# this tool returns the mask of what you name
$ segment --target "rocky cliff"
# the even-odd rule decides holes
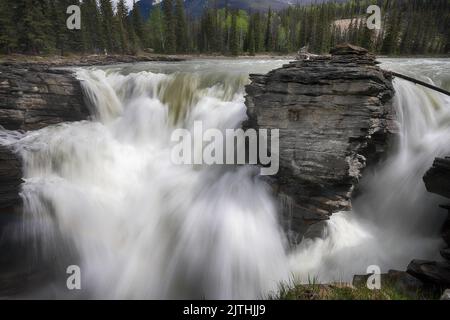
[[[427,283],[433,284],[447,289],[450,285],[450,205],[446,203],[440,206],[447,211],[447,218],[442,227],[441,234],[446,246],[441,249],[441,255],[445,261],[435,261],[413,260],[408,266],[408,272],[418,278]],[[445,197],[450,199],[450,157],[443,158],[436,158],[432,166],[425,175],[424,178],[425,185],[428,191]]]
[[[12,63],[0,64],[0,126],[9,130],[18,130],[25,131],[38,129],[50,125],[66,121],[75,121],[86,119],[89,113],[84,103],[80,83],[69,70],[56,70],[43,66]],[[7,210],[20,202],[18,192],[20,187],[22,174],[19,159],[5,146],[0,146],[0,210]]]
[[[84,103],[80,83],[69,70],[55,70],[43,65],[10,63],[0,64],[0,126],[9,130],[28,131],[67,121],[75,121],[86,119],[89,113]],[[46,272],[35,272],[38,267],[36,252],[32,252],[32,246],[27,245],[26,240],[17,236],[17,230],[21,230],[26,222],[22,215],[21,204],[19,193],[22,182],[21,160],[6,146],[0,144],[0,253],[0,296],[12,294],[37,280],[36,277],[48,275]],[[2,133],[0,128],[0,137]]]
[[[390,136],[396,129],[391,99],[394,93],[390,75],[379,68],[374,57],[364,49],[348,45],[336,47],[329,56],[307,56],[300,60],[292,62],[265,75],[251,75],[252,83],[246,87],[247,94],[246,101],[249,119],[245,126],[256,128],[280,129],[280,170],[275,178],[274,185],[280,195],[290,203],[290,215],[292,229],[301,236],[311,224],[328,218],[335,211],[351,209],[351,198],[363,170],[368,165],[374,162],[385,152]]]

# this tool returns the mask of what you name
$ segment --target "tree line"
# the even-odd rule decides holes
[[[164,0],[152,9],[148,20],[144,21],[136,2],[132,8],[127,8],[125,1],[119,0],[115,7],[111,0],[0,0],[0,51],[4,53],[18,52],[31,54],[56,53],[63,55],[67,53],[101,53],[136,54],[143,50],[151,49],[156,52],[169,54],[182,53],[214,53],[231,55],[248,54],[252,55],[265,52],[290,53],[307,46],[310,52],[323,53],[338,43],[347,42],[368,48],[372,52],[391,55],[424,54],[445,54],[450,52],[450,0],[351,0],[344,2],[331,2],[302,6],[291,6],[278,12],[271,10],[250,12],[232,9],[227,5],[220,9],[213,0],[198,19],[186,14],[183,0]],[[370,4],[379,5],[382,13],[382,29],[370,30],[365,23],[368,17],[366,10]],[[81,5],[81,30],[70,30],[66,27],[67,7],[74,4]]]

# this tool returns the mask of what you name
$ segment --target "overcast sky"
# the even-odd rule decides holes
[[[131,9],[133,4],[133,0],[125,0],[127,4],[129,9]],[[114,4],[117,4],[118,0],[113,0]],[[135,0],[137,1],[139,0]]]

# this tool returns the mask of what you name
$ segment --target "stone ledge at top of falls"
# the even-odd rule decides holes
[[[246,102],[249,118],[244,127],[275,129],[280,129],[280,170],[274,180],[274,186],[278,194],[288,198],[292,230],[301,236],[312,223],[328,219],[331,214],[338,211],[350,209],[352,194],[364,168],[378,159],[387,149],[390,135],[398,132],[391,100],[394,94],[391,75],[378,67],[375,57],[362,48],[344,44],[333,49],[331,55],[322,56],[306,55],[306,59],[294,61],[264,75],[251,75],[251,84],[246,87]]]
[[[34,64],[9,63],[0,65],[0,126],[10,130],[20,130],[25,131],[39,129],[49,125],[70,121],[79,121],[87,118],[89,113],[84,101],[80,83],[74,76],[70,70],[61,70],[51,69],[47,66]],[[21,164],[17,156],[4,146],[0,146],[0,209],[9,208],[20,203],[19,191],[22,180]]]
[[[0,125],[9,130],[33,130],[42,128],[49,125],[67,121],[78,121],[87,118],[89,113],[83,100],[83,96],[80,82],[75,78],[70,70],[62,70],[50,69],[44,66],[14,64],[16,65],[0,65]]]

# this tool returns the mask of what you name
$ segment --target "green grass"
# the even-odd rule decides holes
[[[278,294],[270,296],[269,299],[284,300],[422,300],[439,299],[439,295],[425,292],[418,292],[412,295],[400,291],[392,283],[383,283],[380,290],[372,290],[364,286],[359,286],[355,287],[345,283],[321,284],[317,282],[317,279],[313,279],[307,284],[295,284],[291,286],[284,285],[280,285]]]

